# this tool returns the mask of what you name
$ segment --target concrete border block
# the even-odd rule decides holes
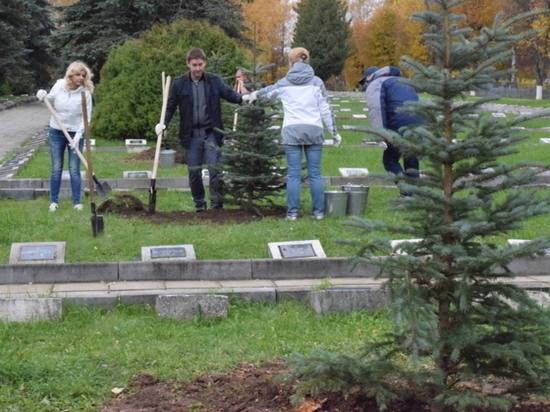
[[[35,200],[35,189],[29,189],[11,188],[7,189],[0,189],[0,198],[7,198],[17,200]]]
[[[379,273],[379,268],[372,264],[361,264],[355,267],[352,272],[349,259],[345,258],[308,258],[306,259],[256,259],[252,260],[252,275],[253,279],[294,279],[315,278],[320,279],[327,278],[350,277],[372,277]]]
[[[91,282],[114,282],[118,280],[118,263],[97,263],[76,263],[54,264],[20,264],[0,265],[0,284],[50,283]]]
[[[38,189],[43,187],[43,179],[0,179],[0,189]]]
[[[199,318],[210,319],[222,317],[226,317],[228,312],[229,304],[228,297],[223,295],[211,295],[198,294],[194,295],[161,295],[157,297],[155,307],[160,318],[181,319],[192,319]]]
[[[0,320],[10,322],[52,321],[61,318],[63,311],[62,300],[59,298],[0,298]]]
[[[147,280],[214,280],[235,279],[248,280],[252,279],[252,272],[250,260],[186,260],[182,261],[144,262],[119,262],[119,281]]]
[[[310,295],[310,304],[313,310],[317,313],[330,313],[335,312],[346,313],[361,310],[375,311],[387,307],[389,303],[389,294],[385,291],[381,289],[365,288],[332,288],[327,290],[313,291]]]

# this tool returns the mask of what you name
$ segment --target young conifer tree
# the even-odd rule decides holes
[[[294,376],[303,380],[298,387],[301,393],[332,389],[344,390],[359,389],[376,398],[381,407],[396,398],[421,397],[429,401],[433,411],[469,411],[476,407],[507,411],[519,396],[532,393],[548,393],[550,386],[550,317],[523,289],[510,283],[517,263],[535,258],[550,247],[548,237],[537,238],[518,245],[504,243],[507,233],[520,227],[523,220],[550,212],[548,193],[529,186],[537,173],[547,169],[545,165],[529,163],[506,164],[506,156],[519,151],[514,146],[529,137],[516,127],[523,121],[550,113],[501,119],[482,113],[484,104],[497,98],[464,100],[471,90],[488,89],[496,79],[511,70],[502,68],[512,54],[515,42],[531,33],[513,34],[515,24],[535,15],[535,11],[506,20],[498,13],[491,28],[485,28],[477,35],[459,25],[463,17],[452,12],[461,0],[426,0],[427,10],[412,17],[429,27],[424,39],[432,51],[433,65],[427,66],[404,56],[400,64],[416,74],[403,82],[430,96],[406,105],[403,110],[422,117],[426,123],[409,127],[403,134],[372,128],[368,132],[401,148],[404,156],[418,156],[421,160],[422,179],[398,177],[400,189],[413,195],[395,199],[395,208],[404,218],[405,224],[388,224],[355,218],[349,223],[368,234],[382,230],[393,239],[413,238],[421,241],[404,243],[393,247],[388,239],[375,239],[361,246],[356,261],[380,265],[380,277],[385,278],[395,327],[391,333],[367,346],[360,356],[322,352],[293,358]],[[502,392],[487,393],[480,390],[487,382],[497,382]]]
[[[268,99],[258,99],[252,104],[234,105],[235,115],[232,129],[227,129],[223,131],[226,143],[222,148],[222,161],[221,168],[225,185],[225,194],[227,203],[238,205],[244,209],[260,215],[263,206],[274,204],[272,197],[279,195],[284,186],[283,178],[286,172],[285,168],[281,166],[282,158],[284,153],[280,141],[280,130],[273,126],[277,119],[279,109],[274,100]],[[262,83],[251,80],[260,78],[261,74],[266,72],[270,65],[257,64],[250,70],[240,69],[247,73],[252,82],[245,85],[249,92],[261,87]]]

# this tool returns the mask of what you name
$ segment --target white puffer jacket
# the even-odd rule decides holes
[[[306,63],[299,62],[294,64],[285,77],[273,85],[264,88],[258,91],[258,97],[278,98],[282,101],[284,112],[282,135],[282,143],[289,145],[307,145],[324,143],[323,122],[332,137],[337,135],[335,120],[328,98],[324,84],[321,79],[314,75],[313,69]]]
[[[81,92],[85,92],[87,109],[88,121],[91,119],[92,107],[92,96],[89,90],[83,86],[79,86],[76,90],[67,90],[65,79],[59,79],[52,88],[46,97],[52,105],[57,113],[59,118],[63,123],[68,132],[75,132],[83,129],[83,120],[82,107]],[[60,130],[62,130],[52,115],[49,122],[50,127]]]

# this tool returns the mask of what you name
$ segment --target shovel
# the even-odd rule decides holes
[[[75,146],[73,141],[66,129],[64,125],[59,118],[59,116],[51,105],[47,98],[43,100],[57,123],[60,127],[67,140],[73,149],[75,153],[76,153],[87,170],[89,170],[88,163],[82,154],[76,146]],[[112,190],[107,182],[100,183],[98,178],[92,173],[92,178],[96,185],[97,191],[100,196],[105,196],[109,194]]]
[[[91,216],[91,221],[93,236],[96,236],[104,232],[104,225],[103,216],[97,214],[95,200],[95,192],[93,174],[93,170],[91,153],[90,132],[88,122],[86,97],[85,92],[81,92],[84,128],[84,136],[85,140],[88,169],[88,175],[90,192]]]
[[[154,214],[156,210],[156,178],[162,140],[164,134],[164,130],[157,135],[157,141],[155,154],[153,166],[152,176],[149,194],[149,213]],[[165,74],[166,73],[162,72],[162,106],[161,111],[160,124],[164,124],[168,97],[171,77],[167,76],[165,79]]]

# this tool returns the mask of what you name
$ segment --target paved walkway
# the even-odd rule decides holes
[[[6,160],[6,156],[11,153],[19,151],[23,144],[35,135],[45,129],[48,125],[50,114],[44,103],[36,101],[35,102],[27,103],[8,109],[0,111],[0,163]]]

